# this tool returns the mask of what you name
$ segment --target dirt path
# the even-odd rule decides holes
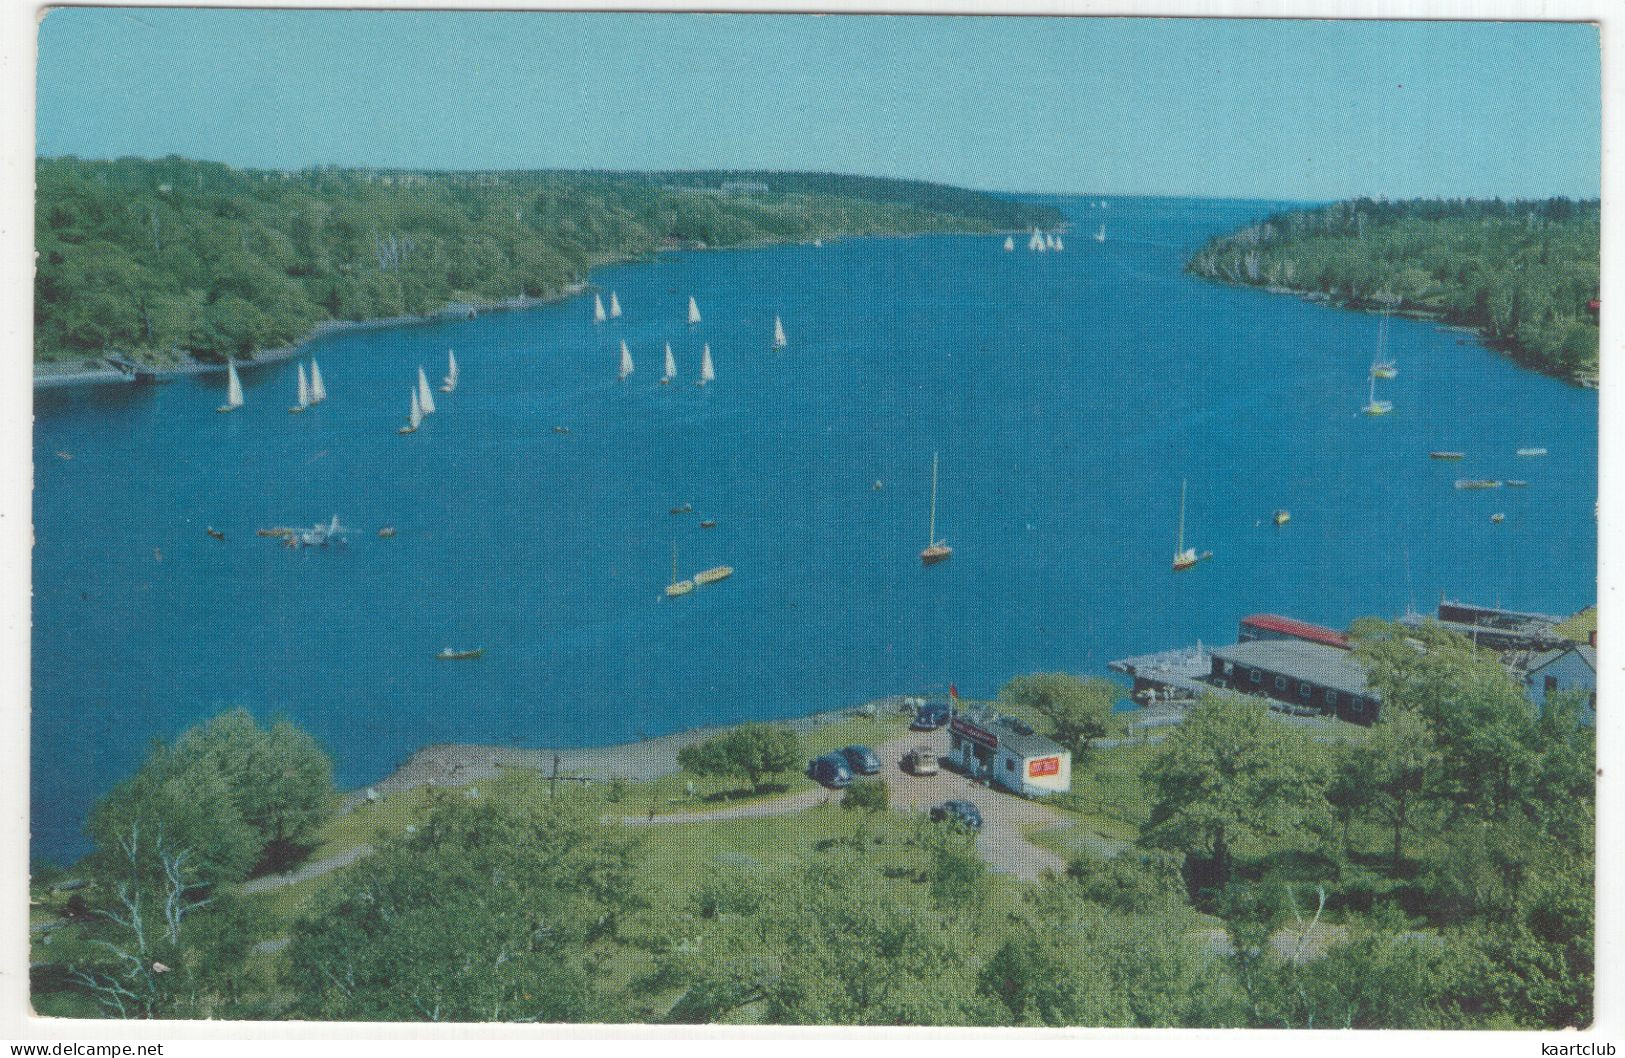
[[[277,875],[267,875],[251,879],[242,884],[239,891],[246,894],[265,892],[311,880],[353,863],[374,851],[371,845],[363,843],[330,857],[307,863],[294,871]]]

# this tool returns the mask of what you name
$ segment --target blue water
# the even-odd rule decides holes
[[[1197,641],[1231,642],[1238,617],[1261,609],[1340,626],[1358,616],[1429,608],[1441,593],[1561,614],[1595,600],[1597,395],[1521,369],[1455,331],[1394,319],[1389,347],[1402,370],[1383,390],[1396,412],[1378,420],[1360,415],[1379,320],[1286,297],[1199,282],[1180,271],[1188,250],[1269,210],[1262,203],[1118,199],[1105,212],[1062,198],[1078,225],[1063,254],[1004,253],[994,237],[868,239],[740,252],[686,253],[600,271],[595,281],[618,292],[627,315],[595,327],[588,298],[465,321],[333,335],[314,344],[332,399],[293,417],[293,361],[245,370],[246,408],[220,416],[224,378],[195,378],[156,388],[100,387],[38,395],[32,806],[36,854],[66,859],[86,850],[80,827],[91,800],[136,767],[148,745],[232,704],[290,716],[330,748],[345,786],[376,780],[420,746],[441,740],[557,746],[609,744],[706,723],[782,717],[956,683],[966,695],[991,695],[1009,676],[1039,669],[1103,673],[1109,659]],[[437,382],[455,346],[463,382],[415,436],[397,436],[418,364]],[[336,514],[359,531],[345,548],[293,552],[252,534],[260,526],[313,524]],[[933,450],[941,453],[939,532],[956,549],[950,562],[922,571]],[[684,573],[727,562],[737,574],[674,602],[662,596],[676,539]],[[1188,542],[1217,556],[1188,574],[1170,572],[1182,477],[1189,479]],[[1528,490],[1455,491],[1455,477],[1529,478]],[[676,349],[683,384],[658,386],[661,341]],[[486,645],[480,662],[437,663],[442,646]],[[711,342],[719,381],[696,388],[700,342]],[[621,337],[639,365],[628,385],[614,380]],[[792,344],[780,355],[768,349],[773,314],[782,315]],[[1462,464],[1429,461],[1429,449],[1466,450]],[[705,322],[683,324],[687,296],[698,298]],[[1525,444],[1549,447],[1546,459],[1514,459]],[[1276,506],[1293,511],[1285,530],[1266,524]],[[1086,238],[1104,218],[1110,241]]]

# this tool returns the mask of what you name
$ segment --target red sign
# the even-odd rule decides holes
[[[954,717],[950,724],[950,730],[955,734],[995,750],[998,745],[997,736],[959,717]]]
[[[1028,777],[1037,777],[1049,775],[1058,775],[1060,770],[1060,759],[1057,755],[1030,760],[1028,764]]]

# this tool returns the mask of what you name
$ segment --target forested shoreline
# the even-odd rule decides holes
[[[922,182],[810,173],[437,172],[316,167],[296,171],[250,170],[178,157],[98,161],[73,158],[37,159],[35,363],[96,363],[115,352],[146,363],[216,362],[296,342],[321,323],[429,315],[455,305],[479,305],[558,296],[597,265],[679,247],[734,247],[855,235],[990,231],[1059,222],[1056,211],[977,192]]]
[[[1595,385],[1598,368],[1600,201],[1544,200],[1354,200],[1280,212],[1244,229],[1212,240],[1187,263],[1189,271],[1212,280],[1326,297],[1347,308],[1391,310],[1476,329],[1491,344],[1533,368],[1584,384]]]

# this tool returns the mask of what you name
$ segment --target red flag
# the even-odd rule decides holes
[[[950,683],[949,692],[952,699],[957,702],[959,697],[958,694],[957,689],[954,683]]]

